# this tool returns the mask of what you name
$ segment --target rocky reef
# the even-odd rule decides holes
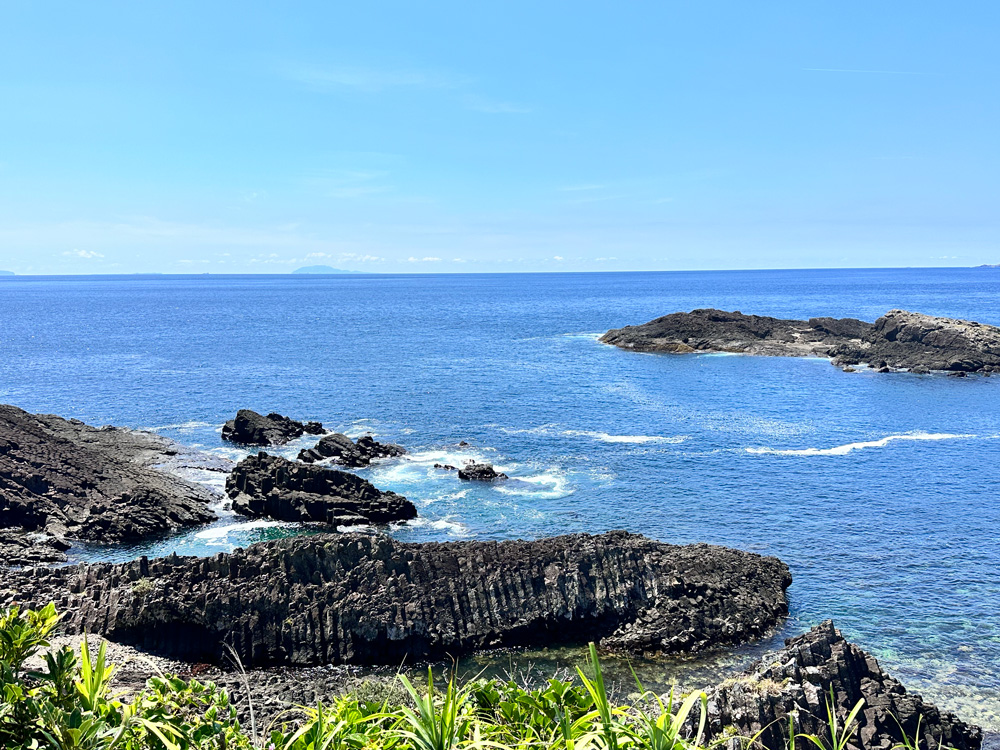
[[[480,649],[597,640],[606,648],[623,652],[678,653],[743,642],[762,636],[788,612],[785,591],[792,581],[787,566],[778,559],[710,545],[674,546],[622,531],[595,536],[580,534],[528,541],[404,544],[382,536],[359,534],[315,535],[262,543],[211,558],[178,557],[11,572],[0,584],[0,601],[35,605],[52,601],[67,614],[62,626],[68,633],[88,631],[159,654],[195,661],[217,661],[228,643],[247,665],[382,664],[459,655]]]
[[[381,524],[412,519],[417,515],[415,506],[403,496],[379,490],[366,480],[353,474],[297,462],[260,452],[241,461],[227,478],[226,492],[233,502],[233,510],[244,515],[288,521],[318,522],[333,525]]]
[[[469,480],[490,482],[507,479],[507,475],[503,473],[498,473],[492,465],[488,463],[478,463],[471,461],[464,466],[458,469],[458,478],[465,480]]]
[[[235,418],[225,423],[222,430],[222,439],[239,444],[266,446],[284,444],[305,434],[323,434],[322,423],[312,421],[304,423],[289,418],[277,413],[270,413],[265,416],[248,409],[240,409]]]
[[[333,463],[352,468],[362,468],[370,465],[373,460],[403,455],[406,451],[399,445],[378,443],[370,435],[362,436],[355,442],[342,433],[334,433],[323,437],[313,448],[301,450],[297,457],[299,461],[310,463],[331,458]]]
[[[769,356],[811,356],[830,357],[836,365],[846,368],[863,363],[879,371],[908,370],[916,372],[947,371],[961,373],[1000,371],[1000,328],[978,323],[930,316],[901,310],[891,310],[872,324],[851,318],[811,318],[807,321],[782,319],[709,309],[698,309],[689,313],[679,312],[639,325],[610,330],[600,340],[625,349],[647,352],[689,353],[699,351],[729,352]]]
[[[51,415],[34,415],[11,405],[0,405],[0,528],[25,532],[44,532],[51,537],[109,543],[135,540],[216,519],[208,505],[219,498],[206,488],[156,468],[177,461],[185,449],[159,435],[111,427],[95,428],[77,420],[67,420]],[[10,531],[6,536],[5,547],[26,549],[30,544],[41,543],[38,555],[53,556],[42,548],[62,546],[62,542],[45,541],[45,537],[25,536]]]
[[[860,747],[869,750],[891,750],[903,741],[902,733],[919,740],[921,747],[936,750],[939,746],[963,750],[978,750],[982,743],[982,731],[927,703],[918,695],[910,693],[895,679],[883,671],[874,657],[846,640],[829,620],[805,634],[788,640],[785,648],[765,656],[740,676],[726,680],[710,692],[708,735],[710,740],[734,734],[749,737],[759,734],[760,744],[766,748],[786,748],[789,738],[789,716],[794,715],[795,732],[829,738],[826,709],[832,693],[833,704],[842,722],[859,700],[864,699],[864,706],[857,718],[857,734],[849,747]]]

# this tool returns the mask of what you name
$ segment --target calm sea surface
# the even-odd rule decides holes
[[[1000,378],[846,374],[822,360],[708,355],[646,355],[621,351],[598,343],[600,332],[675,311],[707,306],[782,317],[851,316],[870,320],[895,307],[1000,325],[1000,272],[981,269],[422,276],[13,277],[0,279],[0,400],[32,411],[148,429],[232,458],[243,454],[220,443],[220,426],[241,406],[315,420],[355,437],[367,432],[408,447],[410,455],[361,472],[382,489],[400,491],[416,503],[422,518],[390,533],[408,541],[526,537],[623,528],[672,543],[704,541],[780,556],[792,568],[791,615],[779,638],[830,618],[910,687],[996,732],[1000,726]],[[81,559],[121,559],[144,553],[211,554],[298,530],[278,524],[250,523],[228,514],[213,526],[141,548],[79,550]],[[470,486],[432,464],[488,459],[513,478],[507,484]],[[708,678],[712,659],[643,665],[652,682]],[[529,655],[544,664],[568,658],[557,649]],[[290,457],[311,438],[281,450]],[[748,657],[754,648],[712,663]]]

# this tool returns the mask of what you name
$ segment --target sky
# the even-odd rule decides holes
[[[371,272],[496,272],[930,266],[964,266],[1000,262],[1000,7],[994,0],[956,3],[853,2],[485,2],[109,3],[0,2],[0,269],[21,273],[285,273],[308,264]]]

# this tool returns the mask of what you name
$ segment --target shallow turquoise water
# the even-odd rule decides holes
[[[848,315],[871,320],[893,306],[1000,324],[1000,272],[976,269],[461,276],[12,278],[0,280],[0,401],[86,421],[152,428],[186,443],[238,458],[219,438],[220,424],[242,406],[316,420],[355,436],[368,432],[408,447],[410,455],[362,472],[377,485],[409,496],[422,518],[391,532],[403,540],[524,537],[624,528],[670,542],[709,541],[780,556],[794,572],[788,635],[830,616],[907,684],[966,717],[1000,730],[1000,505],[997,495],[1000,448],[1000,379],[843,373],[822,360],[703,355],[646,355],[620,351],[596,342],[602,331],[669,312],[711,306],[779,316]],[[88,560],[170,552],[209,554],[297,529],[226,518],[212,526],[135,550],[84,549]],[[503,486],[470,486],[431,465],[485,457],[513,477]],[[291,456],[310,439],[281,450]]]

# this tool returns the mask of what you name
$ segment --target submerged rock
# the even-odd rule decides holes
[[[379,490],[367,481],[353,474],[297,462],[260,452],[241,461],[233,470],[226,482],[226,493],[233,501],[233,510],[244,515],[288,521],[319,522],[334,525],[381,524],[412,519],[417,515],[415,506],[403,496]]]
[[[51,415],[34,415],[13,406],[0,405],[0,528],[42,531],[57,537],[105,543],[131,541],[216,519],[208,505],[219,498],[206,488],[158,469],[163,464],[177,464],[185,450],[169,439],[153,434],[112,427],[95,428],[77,420],[67,420]]]
[[[277,413],[270,413],[265,416],[248,409],[240,409],[234,419],[225,423],[222,432],[222,439],[239,444],[267,446],[284,444],[305,434],[322,434],[323,428],[321,423],[312,421],[304,423],[289,418]]]
[[[491,464],[487,463],[477,463],[470,460],[466,465],[458,470],[458,478],[465,480],[470,480],[490,482],[500,480],[504,480],[508,478],[506,474],[497,472]]]
[[[593,536],[580,534],[528,541],[404,544],[387,537],[358,534],[315,535],[262,543],[211,558],[177,557],[26,572],[14,571],[0,583],[0,603],[17,600],[26,605],[56,601],[67,633],[88,631],[157,653],[190,660],[220,660],[227,642],[246,664],[390,664],[464,654],[479,649],[599,640],[604,647],[627,652],[686,652],[747,641],[762,636],[788,612],[785,590],[792,580],[786,565],[776,558],[708,545],[673,546],[622,531]]]
[[[982,743],[982,729],[963,722],[951,713],[940,711],[917,695],[910,693],[895,679],[883,671],[874,657],[844,639],[831,621],[826,621],[805,634],[788,640],[784,649],[764,656],[742,675],[725,681],[709,693],[708,741],[733,734],[749,737],[759,734],[761,747],[782,750],[789,745],[789,715],[794,715],[795,732],[829,738],[826,708],[831,695],[841,724],[859,700],[864,699],[864,707],[857,717],[857,732],[849,747],[871,750],[891,750],[903,741],[901,726],[909,738],[920,740],[920,747],[935,750],[941,745],[958,750],[978,750]]]
[[[382,458],[395,457],[405,454],[405,449],[397,445],[379,443],[370,436],[363,436],[354,442],[344,434],[334,433],[323,437],[313,448],[301,450],[297,457],[299,461],[310,463],[329,458],[334,463],[352,468],[359,468],[367,466],[374,460]]]

